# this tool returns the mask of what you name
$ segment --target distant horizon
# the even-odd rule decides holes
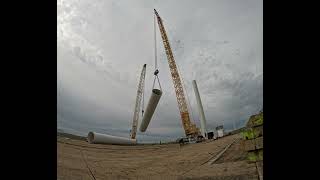
[[[156,136],[158,135],[147,134],[145,135],[141,134],[140,135],[138,131],[137,138],[138,142],[145,143],[158,143],[159,141],[166,142],[170,142],[174,141],[179,138],[185,137],[186,136],[168,137],[161,135]],[[78,136],[83,137],[87,137],[87,136],[90,131],[86,132],[82,131],[79,131],[75,129],[62,127],[57,127],[57,132],[62,133],[64,133]],[[109,132],[105,130],[97,130],[99,131],[94,131],[92,132],[96,132],[110,135],[129,138],[130,137],[129,134],[127,136],[121,135],[118,134],[118,135],[115,134],[110,131]],[[224,130],[226,133],[234,131],[235,130],[233,129],[227,128],[229,129],[224,128]],[[239,127],[235,129],[236,130],[243,128],[244,126],[243,127]],[[213,131],[215,131],[214,129]]]
[[[144,0],[136,1],[126,0],[118,1],[114,0],[66,1],[58,0],[57,5],[57,126],[73,133],[85,135],[90,131],[97,131],[103,133],[108,133],[118,136],[129,137],[129,132],[132,127],[132,121],[140,75],[143,65],[147,64],[146,68],[144,98],[145,109],[151,94],[155,67],[155,47],[157,47],[157,64],[159,71],[158,75],[163,93],[145,134],[138,132],[137,139],[155,141],[177,137],[184,137],[185,133],[182,123],[176,95],[168,62],[158,25],[154,20],[154,8],[159,13],[166,31],[183,86],[191,121],[200,129],[200,117],[192,84],[192,80],[196,80],[202,103],[208,131],[214,130],[217,126],[222,125],[227,130],[243,126],[252,114],[258,113],[263,108],[263,0],[233,0],[223,1],[209,0],[197,1],[185,0],[182,7],[181,1],[156,1]],[[138,125],[140,127],[141,110]]]

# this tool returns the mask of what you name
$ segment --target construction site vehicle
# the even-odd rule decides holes
[[[142,104],[142,115],[143,117],[144,109],[144,90],[145,78],[146,68],[146,64],[144,64],[141,73],[139,82],[138,87],[137,93],[135,106],[134,111],[133,119],[132,128],[130,132],[130,135],[131,139],[135,139],[136,137],[137,128],[138,124],[139,114],[141,105],[141,101],[143,101]]]
[[[207,133],[208,139],[213,139],[214,137],[214,132],[209,132]]]
[[[220,138],[224,136],[224,129],[222,125],[217,127],[216,128],[217,134],[217,138]]]
[[[169,66],[174,86],[179,109],[183,127],[185,131],[185,135],[188,137],[190,142],[196,141],[198,136],[201,135],[199,130],[194,123],[191,122],[188,110],[186,99],[184,94],[183,87],[174,58],[170,45],[162,20],[157,11],[154,8],[154,11],[158,24],[163,42],[165,51],[166,53]]]
[[[201,135],[199,135],[196,140],[197,143],[202,142],[205,140],[205,139],[206,138]]]

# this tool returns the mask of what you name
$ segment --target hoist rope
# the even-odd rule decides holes
[[[154,15],[154,44],[155,50],[154,48],[155,58],[155,71],[156,71],[158,67],[157,62],[157,46],[156,41],[157,43],[156,38],[156,15]]]
[[[156,34],[157,36],[156,31],[156,15],[154,15],[154,51],[155,55],[154,53],[155,57],[155,70],[154,75],[155,75],[153,83],[152,89],[154,89],[155,82],[156,78],[157,78],[160,90],[162,91],[161,85],[160,82],[158,75],[159,71],[158,70],[157,55],[157,43]]]

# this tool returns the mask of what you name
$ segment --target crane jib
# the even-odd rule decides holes
[[[141,104],[141,100],[143,101],[142,104],[142,115],[143,117],[144,105],[144,87],[146,68],[146,64],[144,64],[142,69],[138,86],[136,101],[134,111],[133,121],[132,124],[132,128],[130,131],[131,140],[136,138],[137,127],[138,123],[139,115]]]
[[[190,120],[190,118],[187,106],[186,100],[184,95],[183,88],[174,58],[166,32],[161,19],[157,11],[154,8],[154,12],[157,17],[159,28],[163,42],[163,43],[167,57],[168,62],[173,82],[176,94],[177,101],[184,130],[186,135],[195,137],[195,136],[199,135],[199,130]]]

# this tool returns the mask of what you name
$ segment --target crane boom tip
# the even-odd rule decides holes
[[[154,9],[154,13],[158,16],[159,16],[156,10],[157,9]]]

